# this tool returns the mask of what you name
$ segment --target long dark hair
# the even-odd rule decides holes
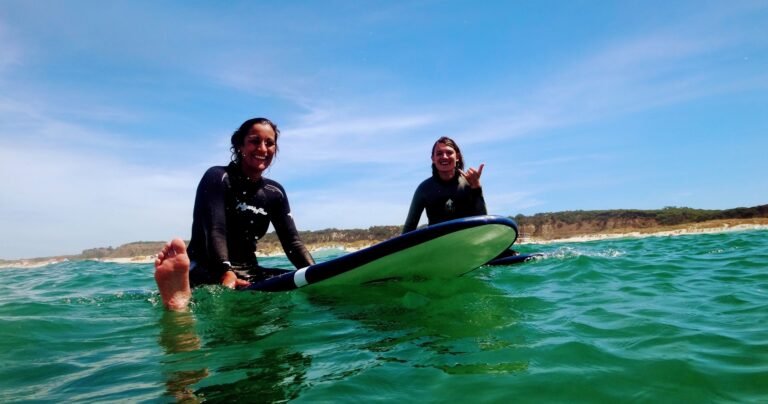
[[[241,124],[241,126],[235,131],[231,137],[231,145],[230,149],[231,153],[231,160],[240,166],[242,159],[240,152],[240,148],[244,143],[244,138],[249,134],[252,127],[257,124],[265,124],[271,127],[275,134],[275,139],[276,153],[278,149],[277,144],[278,137],[280,132],[276,124],[266,118],[260,117],[247,120]]]
[[[464,163],[463,156],[461,152],[459,147],[454,140],[448,137],[445,136],[441,137],[434,143],[430,157],[434,156],[435,150],[438,144],[443,144],[449,147],[453,148],[457,155],[457,159],[456,168],[457,172],[464,169]],[[433,175],[438,175],[437,169],[434,163],[432,165],[432,171]]]

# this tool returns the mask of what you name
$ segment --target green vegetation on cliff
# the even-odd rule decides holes
[[[666,226],[671,226],[717,220],[761,218],[768,218],[768,204],[747,208],[739,208],[724,210],[711,210],[695,209],[684,207],[666,207],[660,210],[605,210],[583,211],[569,211],[550,213],[541,213],[530,216],[518,215],[515,218],[524,236],[548,239],[578,235],[593,234],[608,231],[645,229]]]
[[[538,225],[553,221],[571,224],[588,221],[604,221],[621,219],[646,220],[652,220],[659,225],[674,225],[724,219],[740,219],[760,217],[768,217],[768,204],[754,207],[723,210],[711,210],[695,209],[684,207],[666,207],[660,210],[605,210],[583,211],[567,211],[551,213],[540,213],[532,216],[518,215],[514,217],[519,224],[524,223]]]

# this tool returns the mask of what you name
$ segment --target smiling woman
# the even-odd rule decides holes
[[[191,294],[190,287],[206,284],[221,284],[229,288],[246,287],[253,281],[261,280],[285,271],[260,267],[256,257],[257,243],[265,234],[271,222],[289,260],[299,269],[315,263],[300,239],[291,214],[286,192],[280,184],[263,176],[264,171],[270,166],[278,149],[277,143],[280,132],[275,124],[266,118],[254,118],[244,122],[231,136],[232,161],[226,166],[215,166],[207,170],[198,186],[194,207],[192,233],[189,250],[181,239],[176,239],[167,244],[157,256],[155,276],[164,305],[171,309],[183,309],[188,305]]]
[[[403,228],[403,234],[416,229],[422,213],[426,209],[429,225],[435,224],[458,218],[481,215],[486,215],[487,211],[480,181],[484,163],[476,169],[470,168],[464,172],[464,159],[459,147],[453,139],[446,137],[440,137],[433,146],[431,155],[432,165],[432,176],[421,183],[414,194],[407,218]]]

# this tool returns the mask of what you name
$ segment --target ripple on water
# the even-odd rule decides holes
[[[440,402],[468,399],[479,402],[613,402],[636,401],[695,402],[763,402],[768,396],[768,334],[764,325],[768,302],[768,231],[523,246],[527,252],[542,252],[545,256],[528,263],[505,267],[485,267],[456,280],[435,282],[395,282],[358,288],[277,293],[244,293],[213,287],[196,289],[189,313],[167,313],[159,306],[150,265],[69,262],[33,269],[3,271],[5,281],[0,290],[0,402],[22,397],[35,401],[90,401],[237,400],[254,397],[268,401],[318,402],[367,400]],[[264,260],[275,266],[291,266],[282,256]]]

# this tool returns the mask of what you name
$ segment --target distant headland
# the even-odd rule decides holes
[[[520,234],[517,244],[548,243],[559,241],[586,241],[599,239],[656,235],[660,236],[748,229],[768,229],[768,204],[753,207],[722,210],[707,210],[682,207],[667,207],[657,210],[615,210],[569,211],[536,214],[531,216],[519,215],[514,217],[519,226]],[[143,263],[152,262],[156,254],[166,241],[138,241],[115,247],[104,247],[89,249],[75,255],[34,258],[19,260],[0,260],[0,267],[27,267],[44,265],[69,260],[93,260]],[[337,249],[354,251],[394,237],[401,233],[401,226],[374,226],[367,229],[327,229],[316,231],[301,231],[300,236],[309,250]],[[258,256],[282,255],[282,249],[276,235],[271,231],[259,243]]]

